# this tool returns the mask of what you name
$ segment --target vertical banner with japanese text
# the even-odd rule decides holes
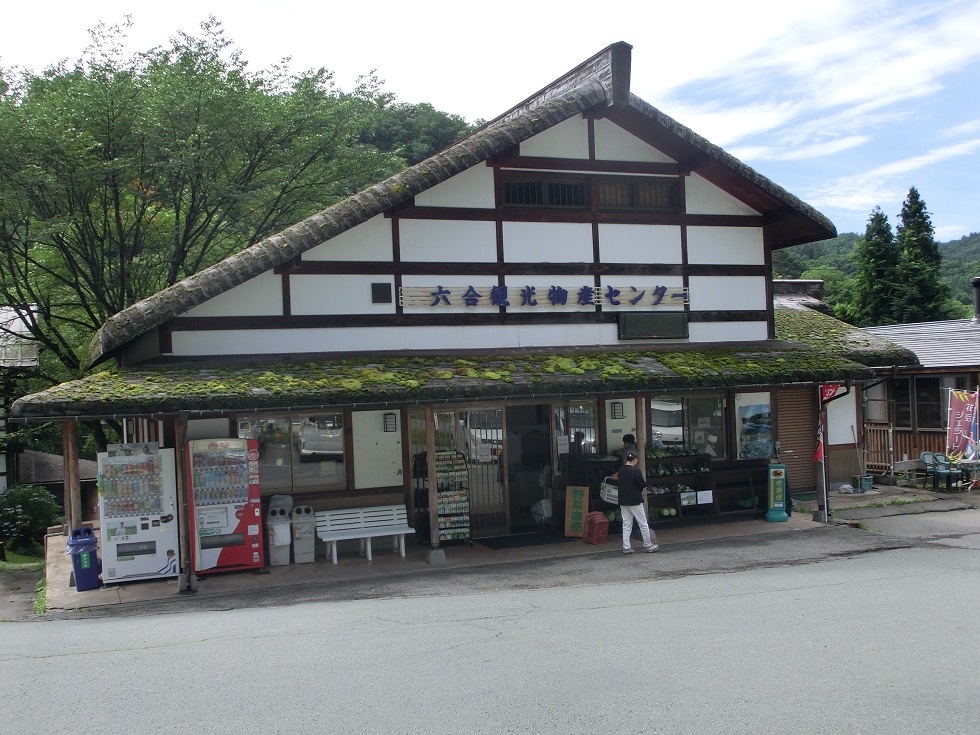
[[[977,413],[978,391],[950,389],[947,428],[946,452],[952,461],[973,460],[978,459],[978,418]]]

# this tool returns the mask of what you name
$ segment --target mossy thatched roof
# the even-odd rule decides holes
[[[482,399],[507,400],[664,391],[871,379],[872,371],[840,355],[783,342],[766,342],[738,345],[665,348],[654,351],[583,351],[564,354],[474,355],[469,358],[380,356],[310,361],[195,366],[163,365],[126,370],[110,369],[22,398],[12,408],[12,417],[29,419],[173,414],[181,412],[237,412],[315,409],[325,407],[399,405],[434,402],[464,402]]]
[[[808,308],[799,305],[788,308],[775,308],[774,313],[776,333],[780,339],[795,341],[827,351],[846,359],[872,367],[913,366],[919,364],[918,358],[911,350],[836,319]]]

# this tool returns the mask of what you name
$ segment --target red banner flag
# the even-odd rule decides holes
[[[817,428],[816,447],[814,455],[814,462],[822,462],[824,459],[823,425],[822,417],[822,413],[821,411],[818,421]]]

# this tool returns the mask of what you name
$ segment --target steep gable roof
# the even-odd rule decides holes
[[[611,45],[522,102],[438,154],[149,297],[110,317],[94,336],[87,351],[85,366],[90,368],[167,321],[208,300],[286,262],[385,211],[410,201],[414,196],[475,165],[513,149],[516,145],[578,114],[589,112],[606,115],[642,139],[651,122],[668,137],[669,155],[713,182],[721,182],[763,215],[767,227],[774,228],[768,240],[774,248],[834,236],[837,230],[825,216],[723,151],[629,92],[631,45],[621,42]]]

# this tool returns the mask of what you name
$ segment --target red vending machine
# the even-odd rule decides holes
[[[264,556],[259,481],[259,464],[257,440],[228,438],[190,441],[187,445],[187,473],[190,527],[191,564],[195,572],[229,571],[264,567]]]

